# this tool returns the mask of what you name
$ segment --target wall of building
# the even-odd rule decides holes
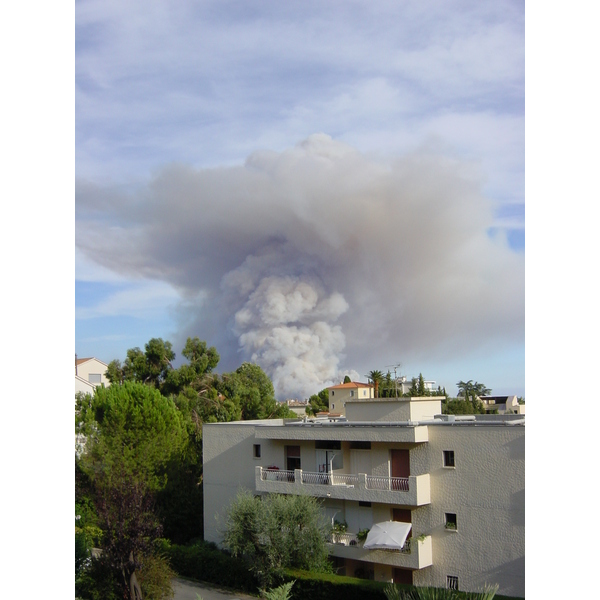
[[[100,361],[92,357],[90,360],[81,363],[76,366],[76,372],[77,376],[86,381],[90,381],[90,374],[97,374],[101,375],[99,383],[91,382],[95,385],[104,384],[105,388],[109,386],[110,382],[106,377],[107,365]]]
[[[285,445],[299,445],[301,450],[301,468],[305,471],[318,471],[315,439],[332,439],[333,433],[339,439],[341,432],[371,440],[371,450],[353,450],[349,441],[341,440],[341,473],[356,473],[355,465],[360,464],[373,475],[390,476],[390,449],[409,448],[411,477],[429,474],[430,504],[410,507],[413,536],[431,535],[433,565],[413,572],[413,584],[445,587],[447,575],[458,577],[460,590],[481,590],[486,583],[498,582],[501,594],[524,597],[524,426],[505,426],[500,417],[493,425],[472,424],[436,425],[414,428],[427,430],[429,442],[425,443],[384,441],[380,436],[403,435],[413,428],[373,427],[331,428],[257,427],[251,422],[204,425],[204,501],[205,539],[219,543],[221,539],[216,515],[222,515],[240,487],[255,491],[255,466],[266,468],[273,465],[285,470]],[[394,504],[373,501],[371,507],[360,507],[358,501],[343,499],[326,499],[324,508],[330,519],[337,509],[337,520],[348,522],[348,531],[355,533],[371,524],[392,519]],[[394,572],[388,565],[371,565],[377,581],[390,581]],[[457,531],[450,531],[445,528],[445,513],[457,514]],[[454,452],[455,467],[445,467],[443,461],[444,450]],[[261,458],[253,458],[254,444],[261,444]],[[354,562],[347,561],[347,574],[351,576]],[[278,440],[264,437],[271,434],[283,436]],[[312,439],[293,439],[311,434]],[[365,567],[365,563],[355,561],[359,568]]]
[[[429,443],[425,446],[417,446],[411,453],[411,467],[420,472],[429,472],[431,479],[431,504],[413,510],[413,530],[432,535],[433,549],[433,567],[414,572],[414,584],[445,587],[447,575],[458,576],[460,590],[481,590],[486,583],[499,582],[501,594],[525,597],[524,570],[525,487],[524,483],[525,429],[519,426],[429,426]],[[457,515],[457,531],[451,531],[444,528],[445,512]],[[454,450],[455,468],[443,467],[443,450]]]
[[[409,421],[430,420],[437,414],[442,414],[441,397],[427,397],[425,398],[385,398],[371,399],[363,402],[351,400],[346,401],[346,416],[349,421]]]

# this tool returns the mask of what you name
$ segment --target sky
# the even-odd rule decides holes
[[[188,336],[198,336],[220,352],[219,372],[234,369],[247,359],[260,364],[273,380],[278,398],[304,398],[349,376],[362,382],[373,369],[433,380],[454,396],[458,380],[482,382],[495,393],[525,396],[525,22],[524,2],[483,3],[478,1],[340,2],[120,2],[81,0],[75,3],[75,198],[76,220],[75,344],[77,356],[124,360],[128,348],[142,347],[152,336],[170,340],[178,356]]]

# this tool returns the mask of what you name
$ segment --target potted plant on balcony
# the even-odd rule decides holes
[[[332,535],[334,543],[342,543],[343,536],[347,531],[347,522],[345,521],[341,522],[336,519],[332,527]]]
[[[357,540],[361,545],[365,541],[370,530],[370,529],[366,528],[368,529],[360,529],[356,535]]]

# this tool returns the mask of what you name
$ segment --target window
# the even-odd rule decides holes
[[[354,397],[354,390],[351,390],[350,392],[350,396],[353,397]]]
[[[445,513],[445,527],[446,529],[456,531],[457,529],[457,517],[455,513]]]
[[[359,501],[359,507],[363,507],[368,508],[372,507],[371,502],[365,501]]]
[[[331,406],[332,410],[335,409],[335,404],[332,404]]]
[[[97,374],[91,373],[88,375],[88,379],[90,383],[97,383],[97,384],[101,383],[101,374]]]
[[[261,458],[261,445],[259,444],[254,444],[253,447],[253,457],[256,458]]]
[[[315,449],[337,450],[341,450],[341,441],[334,441],[316,440],[315,443]]]
[[[447,578],[447,586],[445,586],[449,589],[458,591],[459,587],[458,586],[458,577],[456,576],[452,576],[448,575]]]
[[[443,466],[446,467],[455,467],[455,460],[454,451],[448,450],[447,450],[443,452]]]
[[[301,460],[300,445],[295,445],[293,446],[285,446],[286,460],[286,469],[289,471],[293,471],[301,468]]]
[[[353,450],[370,450],[371,448],[371,442],[357,441],[354,441],[350,442],[350,449]]]
[[[333,395],[334,397],[334,393],[335,393],[333,389],[331,392],[332,397]]]

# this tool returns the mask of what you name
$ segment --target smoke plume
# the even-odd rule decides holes
[[[181,339],[195,334],[216,346],[222,356],[221,368],[235,368],[243,359],[258,362],[272,378],[279,398],[305,397],[341,380],[346,372],[355,378],[369,370],[407,356],[445,358],[475,351],[482,345],[522,342],[524,323],[524,259],[510,250],[502,237],[491,238],[486,231],[493,225],[492,205],[481,193],[482,183],[471,166],[425,150],[383,163],[323,134],[316,134],[284,152],[257,151],[248,157],[244,165],[203,170],[181,165],[166,166],[145,188],[128,195],[80,181],[77,187],[77,246],[92,260],[123,275],[161,280],[172,284],[181,295]]]

